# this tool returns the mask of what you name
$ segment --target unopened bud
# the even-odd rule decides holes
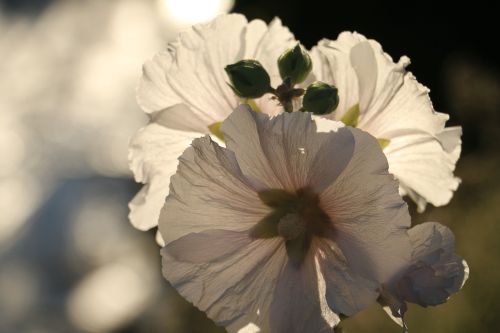
[[[236,63],[226,66],[225,70],[229,77],[231,82],[230,86],[237,96],[244,98],[258,98],[271,90],[270,82],[270,78],[267,72],[259,62],[255,60],[242,60]]]
[[[337,108],[339,101],[337,88],[335,86],[331,85],[321,82],[315,82],[307,88],[303,98],[303,108],[307,111],[311,112],[318,115],[323,115],[328,114],[332,112]]]
[[[310,57],[308,53],[301,44],[297,44],[296,46],[287,50],[279,57],[278,62],[278,66],[281,78],[284,80],[289,78],[293,84],[302,83],[307,77],[312,69],[312,62]]]

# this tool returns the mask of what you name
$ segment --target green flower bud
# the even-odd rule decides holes
[[[312,69],[312,62],[308,52],[304,49],[302,45],[298,44],[295,47],[287,50],[279,57],[278,62],[278,66],[281,78],[284,80],[289,77],[293,84],[302,83],[307,77]]]
[[[255,60],[242,60],[236,63],[226,66],[225,70],[229,77],[231,82],[230,86],[237,96],[244,98],[258,98],[271,90],[270,76],[259,62]]]
[[[315,82],[307,88],[303,98],[303,108],[307,111],[311,112],[318,115],[323,115],[328,114],[332,112],[337,108],[339,101],[337,88],[335,86],[327,84],[323,82]]]

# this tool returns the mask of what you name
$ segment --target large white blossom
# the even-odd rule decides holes
[[[463,259],[454,254],[454,239],[450,230],[440,224],[428,222],[409,229],[410,219],[407,207],[398,192],[397,182],[388,171],[388,163],[376,139],[365,132],[329,120],[313,119],[309,113],[283,113],[274,117],[252,111],[248,105],[241,105],[223,122],[222,131],[226,140],[226,148],[220,146],[208,136],[194,140],[181,156],[177,171],[171,179],[170,192],[160,215],[159,226],[165,245],[162,250],[163,274],[182,295],[231,333],[249,325],[257,326],[261,332],[324,332],[339,323],[341,314],[351,316],[377,301],[384,306],[391,317],[402,325],[407,301],[424,306],[441,304],[462,287],[468,275],[468,267]]]
[[[242,100],[236,96],[229,86],[224,67],[243,59],[257,59],[270,74],[273,87],[281,82],[276,62],[282,52],[296,43],[292,34],[277,18],[267,25],[261,19],[248,22],[242,14],[221,15],[210,23],[195,26],[181,34],[175,42],[144,65],[144,73],[138,89],[138,101],[143,110],[151,116],[151,122],[133,138],[129,157],[136,180],[146,184],[130,204],[130,219],[137,228],[145,230],[156,226],[160,209],[168,192],[169,178],[175,171],[179,154],[189,145],[193,138],[210,133],[209,127],[220,124],[239,104],[248,102],[265,113],[275,115],[283,111],[281,106],[268,94],[255,101]],[[320,80],[337,86],[340,99],[337,111],[327,117],[343,121],[349,110],[350,123],[370,133],[386,145],[384,151],[389,161],[390,171],[400,180],[400,194],[406,194],[416,201],[421,211],[428,201],[437,206],[447,204],[460,181],[452,175],[460,150],[461,129],[457,127],[444,128],[448,115],[434,112],[428,94],[428,90],[417,82],[411,73],[404,71],[410,60],[404,56],[397,64],[383,52],[379,44],[356,33],[345,32],[335,41],[324,40],[311,50],[314,70],[302,85],[304,87],[315,80]]]
[[[182,154],[176,174],[171,178],[170,191],[160,216],[159,228],[166,245],[162,250],[163,274],[181,294],[219,324],[234,332],[251,323],[265,332],[323,332],[340,322],[339,314],[352,315],[377,301],[380,285],[392,283],[411,262],[411,246],[407,231],[411,223],[407,207],[399,194],[397,181],[389,174],[387,161],[375,138],[363,131],[349,127],[339,127],[339,123],[321,119],[313,121],[309,113],[284,113],[272,118],[242,105],[228,117],[222,126],[227,148],[222,147],[207,136],[195,139],[190,147]]]

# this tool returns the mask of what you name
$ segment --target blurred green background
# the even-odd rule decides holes
[[[154,242],[154,232],[143,233],[133,229],[127,222],[127,203],[140,187],[132,180],[126,161],[128,138],[147,121],[134,102],[134,88],[139,77],[141,64],[165,46],[184,25],[206,18],[184,12],[166,4],[170,0],[0,0],[0,153],[4,157],[0,164],[0,206],[3,216],[0,226],[0,332],[168,332],[179,333],[224,332],[178,295],[161,276],[159,251]],[[472,273],[463,290],[442,306],[427,308],[411,306],[406,318],[411,332],[500,332],[497,315],[500,311],[500,67],[496,29],[498,7],[477,1],[466,6],[441,9],[420,2],[395,5],[351,2],[239,0],[222,2],[216,11],[233,11],[268,21],[277,15],[307,47],[311,47],[322,38],[335,38],[342,30],[355,30],[377,40],[394,59],[406,54],[413,60],[410,69],[420,82],[431,88],[431,97],[437,110],[451,114],[449,124],[463,126],[463,152],[455,173],[463,182],[449,205],[441,208],[428,207],[424,214],[416,213],[414,205],[409,203],[414,223],[438,221],[450,227],[456,235],[456,251],[468,261]],[[347,333],[402,332],[377,305],[341,323]]]

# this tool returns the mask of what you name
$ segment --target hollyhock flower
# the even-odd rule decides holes
[[[312,51],[312,56],[316,65],[315,74],[317,79],[335,84],[339,92],[339,108],[328,118],[345,121],[368,132],[379,139],[389,162],[390,170],[399,180],[401,193],[410,196],[417,204],[419,211],[424,211],[427,201],[438,207],[448,203],[459,184],[459,179],[452,175],[461,150],[461,127],[444,127],[449,115],[435,112],[428,94],[429,90],[418,82],[411,73],[404,71],[411,61],[404,55],[396,64],[382,49],[379,43],[356,33],[342,32],[335,41],[323,40]]]
[[[256,60],[268,71],[272,87],[283,86],[277,62],[285,50],[290,50],[296,43],[292,34],[277,18],[268,25],[258,19],[248,22],[242,14],[221,15],[210,23],[196,26],[185,32],[163,52],[144,65],[144,73],[137,92],[138,103],[151,117],[151,122],[132,139],[129,159],[136,180],[146,184],[130,204],[130,219],[137,228],[145,230],[156,226],[160,209],[168,192],[169,178],[175,171],[179,154],[189,145],[193,138],[210,133],[215,141],[220,134],[219,129],[222,121],[241,103],[249,103],[256,110],[272,115],[282,113],[284,104],[291,111],[297,111],[301,104],[301,90],[317,80],[337,86],[339,99],[332,98],[330,103],[308,103],[312,105],[326,105],[337,106],[336,111],[324,116],[364,130],[377,137],[389,161],[390,171],[400,180],[400,193],[408,195],[417,202],[420,211],[429,202],[437,206],[447,204],[460,181],[452,175],[460,150],[460,127],[444,128],[447,115],[434,111],[428,96],[428,90],[417,82],[411,73],[404,71],[409,62],[405,56],[396,64],[382,50],[379,44],[356,33],[342,33],[336,41],[323,40],[309,52],[313,63],[304,62],[302,68],[312,70],[305,79],[297,73],[297,94],[289,103],[282,103],[270,93],[255,99],[240,98],[230,86],[224,68],[243,59]],[[289,70],[290,62],[282,61],[281,72]],[[287,53],[299,56],[304,53],[297,49]]]
[[[454,237],[451,231],[445,226],[432,222],[427,222],[414,227],[408,232],[412,246],[412,258],[410,264],[399,277],[390,284],[382,286],[379,301],[391,318],[406,329],[403,318],[407,309],[406,302],[414,303],[424,307],[441,304],[447,301],[450,296],[461,289],[469,275],[469,269],[465,261],[454,253]]]
[[[181,34],[175,42],[170,44],[165,52],[160,53],[144,65],[144,74],[139,86],[137,95],[138,103],[152,118],[151,123],[139,131],[131,143],[129,158],[136,180],[146,184],[130,204],[131,211],[130,216],[131,221],[137,228],[145,230],[157,225],[158,217],[168,191],[170,177],[176,170],[178,157],[194,138],[210,133],[210,126],[220,124],[242,101],[228,85],[228,78],[224,70],[225,66],[243,59],[257,59],[267,70],[273,85],[279,84],[280,77],[276,62],[281,53],[295,43],[293,36],[287,28],[283,27],[277,18],[267,26],[262,20],[247,21],[243,15],[222,15],[210,23],[197,25]]]
[[[379,285],[391,282],[410,261],[411,247],[407,232],[410,222],[407,207],[398,192],[397,182],[388,172],[387,161],[375,138],[362,131],[323,119],[312,121],[310,113],[285,113],[272,118],[262,113],[256,113],[243,104],[221,125],[228,148],[221,147],[208,136],[196,139],[180,158],[176,174],[171,178],[170,191],[160,216],[159,228],[166,245],[162,250],[163,274],[181,294],[219,324],[234,332],[251,323],[265,332],[320,332],[339,323],[339,314],[352,315],[377,301]]]

